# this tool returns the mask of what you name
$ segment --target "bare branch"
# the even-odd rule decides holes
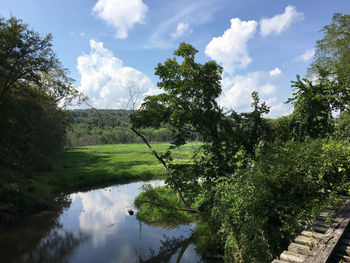
[[[159,162],[162,164],[165,170],[169,177],[173,178],[174,176],[169,169],[166,163],[165,162],[152,147],[148,141],[145,136],[144,136],[140,133],[129,123],[128,123],[113,115],[107,113],[103,115],[105,115],[117,121],[118,121],[128,127],[138,136],[139,136]],[[177,187],[175,187],[176,194],[178,198],[178,199],[182,204],[185,207],[183,211],[189,211],[187,212],[197,213],[198,211],[190,207],[183,197],[181,193]],[[96,112],[96,113],[101,119],[104,123],[104,120],[102,114],[95,108],[87,102],[86,103],[87,105]]]

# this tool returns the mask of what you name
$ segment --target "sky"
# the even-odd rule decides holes
[[[316,41],[323,37],[320,28],[331,23],[333,14],[337,12],[350,14],[350,0],[175,0],[10,0],[0,0],[0,16],[8,18],[12,15],[22,20],[43,36],[49,33],[53,35],[53,48],[64,67],[70,69],[70,76],[75,79],[75,87],[89,97],[91,103],[94,107],[107,109],[126,108],[129,100],[128,87],[136,87],[145,96],[159,93],[157,76],[154,75],[155,67],[167,59],[172,57],[180,42],[190,43],[199,51],[195,58],[200,64],[213,60],[223,67],[222,85],[223,93],[218,99],[219,104],[226,110],[232,109],[239,112],[250,110],[251,94],[254,90],[258,91],[261,99],[270,107],[269,117],[275,118],[291,113],[292,106],[284,103],[292,94],[291,81],[296,80],[296,75],[305,76],[307,68],[313,60]]]

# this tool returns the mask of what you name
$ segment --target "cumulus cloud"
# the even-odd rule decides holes
[[[296,61],[299,62],[297,61],[307,62],[311,60],[315,54],[315,49],[309,49],[311,50],[306,50],[303,54],[295,58],[295,62]]]
[[[253,20],[249,21],[242,21],[238,18],[232,18],[231,21],[231,27],[225,31],[223,35],[219,37],[215,37],[210,41],[205,50],[205,54],[223,65],[225,71],[232,74],[233,74],[236,68],[244,69],[251,63],[252,59],[249,55],[247,47],[247,41],[253,37],[256,32],[257,22]]]
[[[281,70],[279,68],[275,68],[275,69],[268,72],[262,71],[252,72],[245,75],[225,76],[222,81],[223,89],[223,95],[219,99],[220,105],[226,108],[231,108],[238,111],[249,111],[252,100],[251,95],[253,91],[258,91],[261,99],[263,100],[267,100],[274,96],[277,91],[280,84],[281,84],[282,74]]]
[[[282,73],[280,69],[277,67],[275,69],[270,71],[269,73],[271,77],[280,75]]]
[[[128,31],[133,28],[135,23],[143,24],[148,8],[141,0],[130,0],[126,1],[122,0],[98,0],[98,1],[93,8],[93,12],[100,18],[104,20],[109,24],[113,26],[117,29],[116,37],[121,39],[125,39],[128,35]]]
[[[294,23],[303,19],[304,17],[303,13],[299,12],[297,12],[295,7],[289,5],[285,8],[285,12],[283,14],[279,14],[271,18],[265,18],[260,21],[260,27],[261,31],[260,32],[263,37],[265,37],[271,34],[279,35],[280,34],[288,28]]]
[[[154,89],[154,86],[149,78],[141,72],[131,67],[124,66],[122,60],[114,56],[113,52],[104,47],[102,42],[98,42],[94,40],[90,40],[90,44],[91,50],[90,54],[86,54],[78,57],[78,63],[77,67],[81,77],[80,85],[77,89],[89,97],[94,107],[101,108],[123,108],[127,107],[130,97],[129,92],[130,88],[137,89],[133,91],[141,96],[142,94],[150,90]],[[138,105],[140,103],[141,97],[139,97]]]
[[[273,97],[265,101],[266,105],[270,107],[270,111],[268,115],[268,117],[273,118],[275,118],[288,115],[292,113],[293,111],[293,106],[289,104],[286,104],[282,102],[278,102],[276,97]]]
[[[187,34],[188,34],[192,33],[192,29],[190,27],[188,23],[185,23],[182,22],[178,23],[178,24],[175,32],[171,33],[170,34],[173,39],[176,39],[185,36]]]

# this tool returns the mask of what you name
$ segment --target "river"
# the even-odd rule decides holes
[[[29,262],[58,262],[77,263],[100,262],[104,263],[133,262],[205,262],[196,251],[196,247],[191,241],[191,235],[195,225],[182,225],[170,229],[146,224],[139,221],[136,216],[137,210],[134,206],[134,199],[140,193],[142,185],[146,182],[136,182],[83,192],[74,193],[69,196],[66,206],[58,211],[45,212],[32,216],[25,221],[18,225],[4,228],[0,230],[0,246],[1,262]],[[153,186],[162,185],[164,181],[150,181]],[[133,215],[129,214],[128,210],[136,211]]]

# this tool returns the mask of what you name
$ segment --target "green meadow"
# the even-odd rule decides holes
[[[158,178],[162,178],[166,175],[163,167],[151,152],[145,144],[118,144],[116,145],[103,145],[91,146],[68,148],[53,160],[54,166],[50,171],[35,174],[35,179],[50,188],[50,192],[69,192],[90,189],[114,184],[127,183],[132,181],[147,180]],[[174,162],[179,163],[190,162],[193,151],[198,147],[199,143],[190,143],[173,151]],[[165,153],[170,145],[167,143],[151,145],[160,155]]]
[[[77,147],[67,148],[53,159],[46,166],[45,171],[27,174],[25,171],[21,172],[0,167],[0,173],[4,175],[0,177],[0,209],[6,211],[13,208],[19,208],[15,214],[26,214],[38,210],[46,209],[55,205],[53,201],[55,197],[79,191],[84,191],[119,184],[127,183],[135,181],[145,181],[153,179],[161,179],[166,177],[164,168],[151,152],[145,144],[118,144],[114,145],[104,145]],[[200,145],[197,143],[190,143],[173,151],[173,162],[178,163],[182,163],[191,162],[192,153]],[[170,145],[169,143],[151,144],[159,155],[164,154]],[[5,222],[13,220],[11,215],[9,219],[5,218]]]

